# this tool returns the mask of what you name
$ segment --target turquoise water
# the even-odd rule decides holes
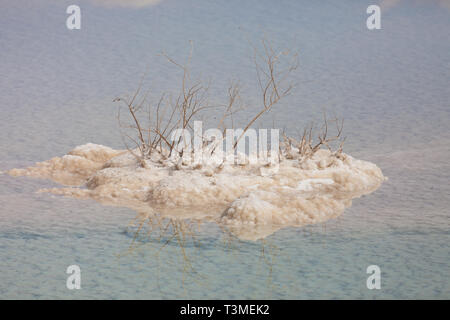
[[[449,262],[450,152],[450,11],[443,1],[399,1],[397,5],[382,11],[382,30],[369,31],[366,27],[366,9],[371,1],[214,1],[186,1],[164,0],[157,5],[140,8],[106,7],[87,1],[78,1],[82,14],[81,30],[66,30],[66,9],[71,1],[0,1],[0,86],[2,97],[0,104],[0,170],[22,167],[60,155],[86,142],[104,144],[118,149],[123,147],[117,125],[114,97],[134,90],[147,65],[151,71],[146,84],[155,94],[179,85],[179,73],[156,55],[163,49],[176,59],[184,59],[192,39],[195,45],[192,68],[199,77],[213,79],[212,92],[220,99],[226,94],[221,89],[233,78],[240,78],[248,103],[255,103],[256,86],[251,54],[246,38],[257,40],[265,34],[275,45],[299,50],[300,68],[295,75],[296,89],[275,111],[257,125],[272,126],[272,122],[290,132],[301,130],[312,120],[320,120],[323,110],[345,118],[346,153],[376,163],[389,179],[374,193],[359,199],[338,218],[319,225],[283,229],[259,242],[231,241],[216,225],[203,225],[196,236],[200,243],[199,249],[188,240],[184,250],[193,268],[186,268],[181,247],[173,241],[162,250],[160,241],[138,240],[140,246],[131,252],[127,251],[133,241],[133,231],[125,229],[136,213],[129,209],[103,206],[93,201],[83,201],[34,192],[38,189],[57,185],[49,181],[0,175],[0,299],[33,298],[94,298],[140,299],[147,298],[287,298],[291,299],[348,298],[382,299],[389,298],[450,298]],[[74,263],[81,267],[81,290],[67,290],[65,269]],[[373,263],[381,268],[381,290],[368,290],[366,268]],[[244,113],[239,120],[245,122],[251,114]]]

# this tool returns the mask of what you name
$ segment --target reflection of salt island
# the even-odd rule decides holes
[[[156,215],[173,219],[187,219],[201,221],[213,221],[225,227],[241,239],[255,240],[266,237],[282,227],[297,226],[322,222],[340,215],[351,203],[352,199],[376,190],[385,179],[380,169],[373,163],[355,159],[342,152],[332,152],[323,148],[304,160],[292,148],[282,150],[277,170],[271,170],[267,164],[225,164],[221,166],[200,166],[180,165],[158,152],[154,152],[143,166],[130,152],[114,150],[108,147],[92,144],[87,144],[77,147],[61,158],[56,157],[25,169],[12,169],[8,173],[14,176],[27,176],[50,179],[70,187],[41,190],[79,198],[92,198],[104,204],[129,207],[147,216]]]

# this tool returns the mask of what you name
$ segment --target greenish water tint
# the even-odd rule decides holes
[[[264,32],[277,46],[299,49],[300,63],[295,92],[257,125],[271,127],[273,122],[290,132],[300,131],[312,120],[319,120],[323,110],[345,118],[346,152],[356,157],[376,163],[389,179],[374,193],[357,200],[338,218],[319,225],[283,229],[259,242],[232,241],[214,225],[202,225],[197,235],[200,245],[197,249],[188,240],[184,249],[193,266],[187,268],[180,246],[173,242],[159,250],[162,242],[145,240],[135,251],[127,252],[133,241],[134,231],[125,229],[136,213],[124,208],[104,207],[97,203],[34,193],[38,189],[56,186],[53,182],[0,175],[0,298],[94,298],[201,298],[219,299],[236,298],[355,298],[374,299],[397,298],[450,298],[449,262],[450,174],[450,82],[450,10],[433,1],[417,3],[403,1],[382,13],[382,30],[368,31],[365,24],[368,1],[226,1],[163,1],[158,5],[138,9],[95,6],[89,1],[81,1],[82,29],[70,31],[65,27],[67,1],[28,1],[0,2],[0,86],[2,94],[0,105],[0,170],[22,167],[60,155],[86,142],[98,143],[118,149],[124,147],[117,128],[116,111],[111,99],[135,88],[146,66],[150,66],[148,84],[155,94],[179,85],[179,74],[155,55],[163,49],[176,58],[185,57],[190,39],[195,41],[193,69],[197,74],[214,80],[212,91],[221,99],[226,93],[221,90],[231,78],[240,78],[249,103],[258,103],[252,98],[257,90],[250,49],[244,38],[259,39]],[[66,267],[73,264],[81,266],[82,290],[66,289]],[[382,274],[382,290],[368,290],[366,268],[373,264],[380,266]]]

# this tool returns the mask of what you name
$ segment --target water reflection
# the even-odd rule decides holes
[[[205,261],[205,257],[211,249],[217,250],[225,255],[230,263],[237,265],[253,259],[256,263],[252,263],[251,272],[256,272],[258,277],[265,279],[267,292],[275,291],[277,285],[273,280],[275,263],[282,254],[282,250],[269,238],[249,241],[242,238],[243,234],[241,229],[238,237],[231,229],[219,224],[216,224],[210,220],[169,217],[147,211],[141,211],[131,220],[124,233],[131,239],[127,250],[119,254],[119,258],[128,258],[139,252],[150,255],[157,263],[158,286],[162,291],[159,281],[159,275],[164,272],[164,266],[175,264],[181,275],[181,287],[187,290],[186,284],[191,283],[202,286],[207,287],[210,280],[207,275],[201,272],[201,264]],[[171,252],[163,254],[166,249]],[[255,234],[249,229],[250,234]],[[276,228],[266,228],[272,230]]]

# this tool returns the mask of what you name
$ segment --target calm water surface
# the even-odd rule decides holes
[[[155,94],[179,85],[179,74],[156,55],[163,49],[176,59],[186,57],[191,39],[195,44],[192,68],[199,77],[213,80],[212,92],[218,100],[226,95],[221,89],[232,79],[240,79],[249,103],[257,103],[255,75],[246,38],[258,39],[265,34],[278,46],[299,50],[300,67],[294,78],[298,88],[258,125],[272,126],[272,121],[290,132],[301,130],[312,120],[319,120],[324,110],[345,119],[346,153],[376,163],[389,179],[374,193],[358,200],[339,218],[320,225],[283,229],[259,242],[230,241],[215,225],[202,226],[198,235],[201,248],[186,244],[185,252],[192,262],[192,269],[187,268],[179,246],[174,242],[159,251],[160,243],[148,240],[131,253],[126,253],[134,237],[125,228],[136,213],[126,208],[105,207],[93,201],[82,201],[34,192],[38,189],[57,185],[49,181],[0,175],[0,298],[65,298],[206,298],[215,299],[238,298],[355,298],[374,299],[397,298],[450,298],[449,262],[450,174],[450,10],[444,1],[402,1],[382,12],[382,30],[369,31],[365,25],[366,9],[373,1],[188,1],[166,0],[157,5],[141,8],[105,7],[90,1],[78,1],[82,11],[82,30],[70,31],[65,28],[66,9],[73,1],[1,1],[0,6],[0,171],[25,166],[64,154],[75,146],[91,142],[122,149],[113,97],[134,90],[147,65],[151,68],[147,84]],[[82,290],[66,290],[66,267],[73,264],[80,265],[82,272]],[[368,290],[366,268],[373,264],[380,266],[382,273],[382,290]],[[243,114],[241,120],[245,122],[251,114]]]

